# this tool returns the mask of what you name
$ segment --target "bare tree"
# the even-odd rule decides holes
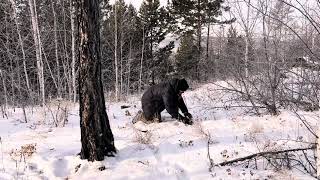
[[[37,11],[36,4],[34,0],[28,0],[29,4],[30,11],[31,17],[32,26],[33,34],[34,41],[36,49],[37,71],[39,84],[40,92],[40,97],[42,106],[46,105],[45,104],[45,96],[44,77],[44,67],[42,57],[41,39],[40,36],[39,25],[37,15]]]
[[[73,102],[76,102],[77,93],[76,88],[76,65],[75,61],[76,61],[75,42],[76,44],[75,35],[75,21],[74,23],[75,15],[75,8],[73,2],[73,0],[70,0],[70,14],[71,32],[71,53],[72,57],[71,68],[72,79],[73,97]]]
[[[13,14],[14,22],[15,20],[16,30],[18,35],[20,48],[22,53],[23,67],[27,89],[29,93],[30,98],[32,98],[32,90],[30,85],[29,76],[27,70],[26,61],[26,57],[25,48],[21,33],[20,26],[18,20],[16,9],[17,8],[15,0],[10,0],[11,4],[12,4]]]
[[[320,145],[319,147],[320,142],[320,138],[318,137],[317,142],[316,153],[317,153],[316,155],[317,159],[316,164],[316,168],[317,174],[316,175],[319,180],[320,176],[320,159],[319,161],[320,155]],[[320,134],[320,128],[319,128],[317,133],[318,135],[319,136]]]
[[[140,95],[141,94],[142,88],[142,81],[143,65],[144,54],[145,46],[145,30],[143,26],[143,32],[142,43],[143,41],[142,45],[141,56],[140,66],[139,81],[139,87],[138,91]]]
[[[239,21],[238,22],[243,30],[245,34],[245,53],[244,57],[245,67],[245,76],[248,77],[249,75],[248,66],[249,68],[249,49],[250,41],[252,41],[253,33],[254,33],[254,29],[256,25],[258,18],[259,13],[257,12],[252,12],[250,4],[251,4],[251,0],[248,0],[248,2],[244,1],[241,1],[237,0],[236,2],[235,0],[234,6],[236,14],[235,16],[239,17]]]
[[[311,111],[318,110],[320,102],[319,98],[320,86],[319,80],[320,62],[316,38],[319,38],[319,17],[318,13],[320,6],[320,1],[316,1],[303,3],[298,0],[288,1],[290,0],[260,0],[256,1],[244,0],[252,15],[254,15],[259,19],[249,19],[256,23],[260,23],[261,27],[260,31],[250,31],[256,34],[255,47],[254,52],[253,61],[248,64],[252,66],[252,70],[248,69],[249,76],[245,75],[243,76],[241,71],[231,71],[233,81],[224,90],[236,92],[243,100],[250,101],[255,109],[266,108],[272,114],[277,114],[279,108],[285,108],[296,111],[301,109]],[[320,147],[317,147],[317,154],[313,155],[315,147],[317,143],[311,141],[305,148],[289,149],[278,151],[270,151],[262,152],[230,161],[217,164],[218,165],[224,165],[244,161],[255,161],[265,158],[272,167],[277,168],[296,168],[308,173],[319,178],[320,173],[319,152]],[[305,118],[295,112],[297,116],[308,131],[312,135],[319,140],[318,136]],[[248,21],[248,14],[240,18],[240,22],[246,36],[250,30]],[[242,6],[236,6],[236,10],[238,14],[243,10]],[[299,152],[302,158],[297,156],[293,156],[291,152]],[[247,62],[246,53],[243,56]]]
[[[127,62],[127,70],[128,68],[127,77],[127,91],[126,93],[128,97],[130,93],[130,85],[131,71],[132,55],[132,38],[130,38],[129,47],[129,56]]]
[[[5,112],[8,106],[8,102],[7,89],[6,85],[5,78],[4,74],[0,68],[0,75],[2,80],[3,88],[4,89],[3,94],[2,92],[5,101],[4,106],[4,110]]]
[[[62,96],[61,88],[60,71],[60,65],[58,51],[58,44],[57,27],[57,20],[56,13],[55,9],[54,2],[55,1],[51,0],[51,5],[53,17],[53,27],[54,37],[55,51],[56,69],[56,77],[58,78],[53,77],[53,81],[57,90],[57,95],[60,99]],[[56,79],[58,80],[55,80]]]
[[[115,69],[115,79],[116,77],[115,84],[115,92],[116,96],[115,94],[116,101],[119,101],[119,81],[118,64],[117,50],[118,46],[118,34],[117,11],[117,7],[115,2],[114,9],[115,14],[114,17],[115,28],[114,47],[114,53]]]

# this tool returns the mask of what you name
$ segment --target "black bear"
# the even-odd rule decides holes
[[[167,82],[163,82],[156,85],[151,86],[143,95],[141,100],[142,104],[143,116],[146,121],[152,121],[150,122],[157,121],[161,122],[161,113],[165,108],[172,117],[190,125],[192,124],[192,115],[189,113],[181,95],[185,91],[190,87],[185,79],[176,79],[176,78]],[[179,109],[180,109],[185,116],[183,116],[179,113]]]

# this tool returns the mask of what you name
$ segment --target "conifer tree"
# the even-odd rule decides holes
[[[224,59],[225,63],[224,63],[227,70],[227,73],[233,73],[236,71],[238,72],[236,73],[244,72],[244,61],[245,43],[244,38],[240,35],[238,35],[238,33],[234,27],[232,25],[228,30],[226,48],[225,46]]]
[[[176,70],[180,76],[191,78],[196,78],[197,75],[195,70],[197,67],[198,59],[197,57],[198,51],[195,40],[192,33],[188,32],[183,35],[181,39],[179,49],[178,47],[177,53],[175,57],[176,63]]]
[[[202,29],[204,25],[211,23],[230,23],[234,21],[233,19],[226,21],[222,21],[217,18],[222,15],[222,10],[229,10],[229,7],[222,7],[223,0],[172,0],[172,3],[168,5],[173,18],[170,19],[176,19],[176,27],[175,31],[181,34],[185,34],[186,32],[190,32],[196,35],[197,39],[196,41],[197,43],[197,62],[193,63],[199,63],[201,58],[202,46],[201,47],[202,35]],[[199,71],[198,64],[196,64],[197,68],[195,69],[197,73],[197,79],[199,79]]]
[[[160,79],[160,76],[163,76],[165,74],[158,74],[162,71],[158,69],[162,67],[157,64],[165,63],[162,61],[167,61],[169,57],[168,53],[170,54],[174,44],[172,42],[167,44],[163,47],[159,47],[160,44],[165,38],[168,33],[168,19],[167,21],[168,13],[164,7],[160,7],[160,0],[144,0],[140,8],[139,13],[142,24],[145,31],[145,41],[146,39],[145,56],[146,68],[149,69],[148,79],[154,84],[156,79]]]

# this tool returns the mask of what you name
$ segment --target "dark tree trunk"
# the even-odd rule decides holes
[[[82,144],[80,155],[82,159],[87,159],[90,161],[98,160],[99,161],[103,160],[105,156],[112,156],[116,151],[114,144],[114,140],[112,132],[110,128],[108,117],[106,111],[104,96],[101,78],[101,65],[100,42],[99,13],[99,0],[81,0],[77,1],[79,28],[80,41],[79,54],[79,87],[80,109],[81,144]]]

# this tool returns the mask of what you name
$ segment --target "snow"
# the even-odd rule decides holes
[[[0,135],[1,139],[0,148],[0,179],[106,179],[154,179],[182,179],[236,179],[315,179],[310,176],[299,171],[284,169],[277,171],[271,168],[246,168],[240,165],[214,167],[213,171],[209,173],[209,161],[207,155],[207,138],[204,133],[211,134],[210,153],[212,160],[217,163],[249,155],[260,151],[291,148],[304,147],[304,142],[315,142],[314,138],[301,123],[294,113],[284,110],[277,116],[266,115],[257,116],[247,113],[249,109],[228,107],[235,104],[230,100],[232,95],[220,92],[218,87],[212,84],[207,84],[184,93],[184,98],[188,107],[196,122],[192,127],[173,120],[168,113],[163,112],[164,122],[160,123],[146,124],[139,122],[133,125],[131,121],[133,117],[140,109],[139,97],[132,97],[127,102],[111,103],[107,102],[107,110],[118,153],[115,157],[107,157],[101,162],[90,162],[80,159],[77,155],[81,149],[79,119],[78,113],[79,109],[78,105],[69,104],[68,123],[64,126],[54,127],[50,110],[57,110],[53,106],[44,110],[40,108],[27,108],[28,123],[24,123],[23,113],[21,109],[8,109],[8,118],[0,117]],[[314,128],[319,125],[317,112],[298,112],[303,115]],[[35,144],[35,152],[29,156],[20,156],[21,145]],[[130,105],[129,109],[121,109],[120,105]],[[98,170],[104,165],[105,170]],[[131,116],[127,116],[128,111]]]

